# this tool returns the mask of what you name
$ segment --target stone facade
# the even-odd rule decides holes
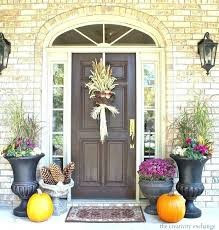
[[[3,111],[1,108],[3,104],[9,100],[11,96],[23,97],[26,106],[32,111],[40,113],[41,109],[41,89],[43,54],[43,43],[49,31],[66,20],[83,16],[100,15],[118,15],[128,18],[132,18],[148,24],[155,28],[161,35],[164,39],[165,43],[166,59],[166,97],[167,117],[171,117],[177,113],[177,107],[181,105],[185,105],[186,100],[194,91],[203,90],[205,94],[212,97],[212,106],[215,118],[215,142],[214,157],[207,163],[203,176],[203,181],[205,184],[205,190],[203,195],[196,200],[200,207],[219,207],[219,145],[218,141],[219,137],[219,65],[219,57],[217,54],[216,66],[211,70],[210,75],[206,77],[205,71],[200,68],[200,61],[197,52],[197,43],[203,36],[205,32],[209,32],[214,41],[219,42],[219,0],[101,0],[0,0],[0,30],[12,44],[12,52],[10,56],[8,68],[1,73],[0,80],[0,147],[4,145],[8,136],[8,131],[2,120]],[[10,187],[12,180],[12,173],[10,165],[2,158],[0,158],[0,206],[5,205],[12,205],[16,198],[11,192]],[[167,144],[167,150],[170,151],[169,142]]]

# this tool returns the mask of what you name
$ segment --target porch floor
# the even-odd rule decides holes
[[[84,229],[95,230],[118,230],[116,229],[134,230],[138,229],[139,230],[150,230],[173,229],[181,229],[188,230],[186,229],[205,230],[219,230],[219,221],[218,219],[219,207],[217,208],[202,208],[202,215],[200,218],[192,219],[187,219],[185,218],[176,224],[167,224],[160,220],[158,216],[148,215],[150,214],[145,214],[146,223],[65,223],[66,213],[60,216],[52,216],[48,221],[37,224],[44,225],[60,225],[64,224],[71,225],[75,229]],[[28,218],[23,218],[15,217],[12,213],[12,208],[6,207],[0,207],[0,224],[22,224],[22,228],[25,225],[29,226],[29,224],[33,224],[33,222],[29,222]],[[144,209],[145,205],[141,200],[141,202],[131,201],[108,201],[94,200],[90,201],[84,200],[73,200],[68,203],[69,209],[72,205],[74,206],[87,205],[91,206],[92,205],[104,205],[119,204],[123,204],[127,203],[130,204],[134,204],[139,203]]]

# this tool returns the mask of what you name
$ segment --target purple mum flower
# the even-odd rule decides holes
[[[176,168],[172,160],[168,159],[162,159],[159,158],[155,159],[150,159],[142,162],[139,167],[139,171],[138,172],[140,176],[149,179],[155,179],[157,180],[162,179],[171,178],[175,175],[176,169]]]
[[[190,138],[186,138],[186,144],[190,145],[192,143],[192,139]]]
[[[208,153],[208,147],[205,145],[204,145],[199,144],[195,146],[194,149],[194,150],[199,152],[203,155]]]
[[[36,147],[35,145],[31,139],[27,139],[26,142],[27,147],[33,149]]]

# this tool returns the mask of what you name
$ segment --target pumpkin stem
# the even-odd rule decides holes
[[[169,193],[170,196],[173,196],[174,194],[174,185]]]
[[[41,189],[38,188],[37,191],[37,193],[41,195],[42,193]]]
[[[171,193],[170,191],[168,195],[170,196],[174,196],[174,191],[172,189]]]

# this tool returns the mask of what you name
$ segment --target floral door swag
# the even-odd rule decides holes
[[[96,120],[99,119],[100,121],[100,139],[103,144],[104,141],[106,136],[108,136],[107,126],[106,115],[106,110],[109,110],[112,114],[114,116],[119,113],[118,109],[114,106],[111,105],[115,92],[112,91],[118,84],[113,83],[117,80],[113,75],[112,77],[112,70],[110,66],[105,66],[102,59],[101,58],[98,64],[97,60],[96,60],[92,62],[92,67],[91,74],[89,77],[89,82],[84,86],[88,87],[89,91],[90,99],[91,99],[95,102],[95,106],[93,108],[91,112],[91,117]]]

